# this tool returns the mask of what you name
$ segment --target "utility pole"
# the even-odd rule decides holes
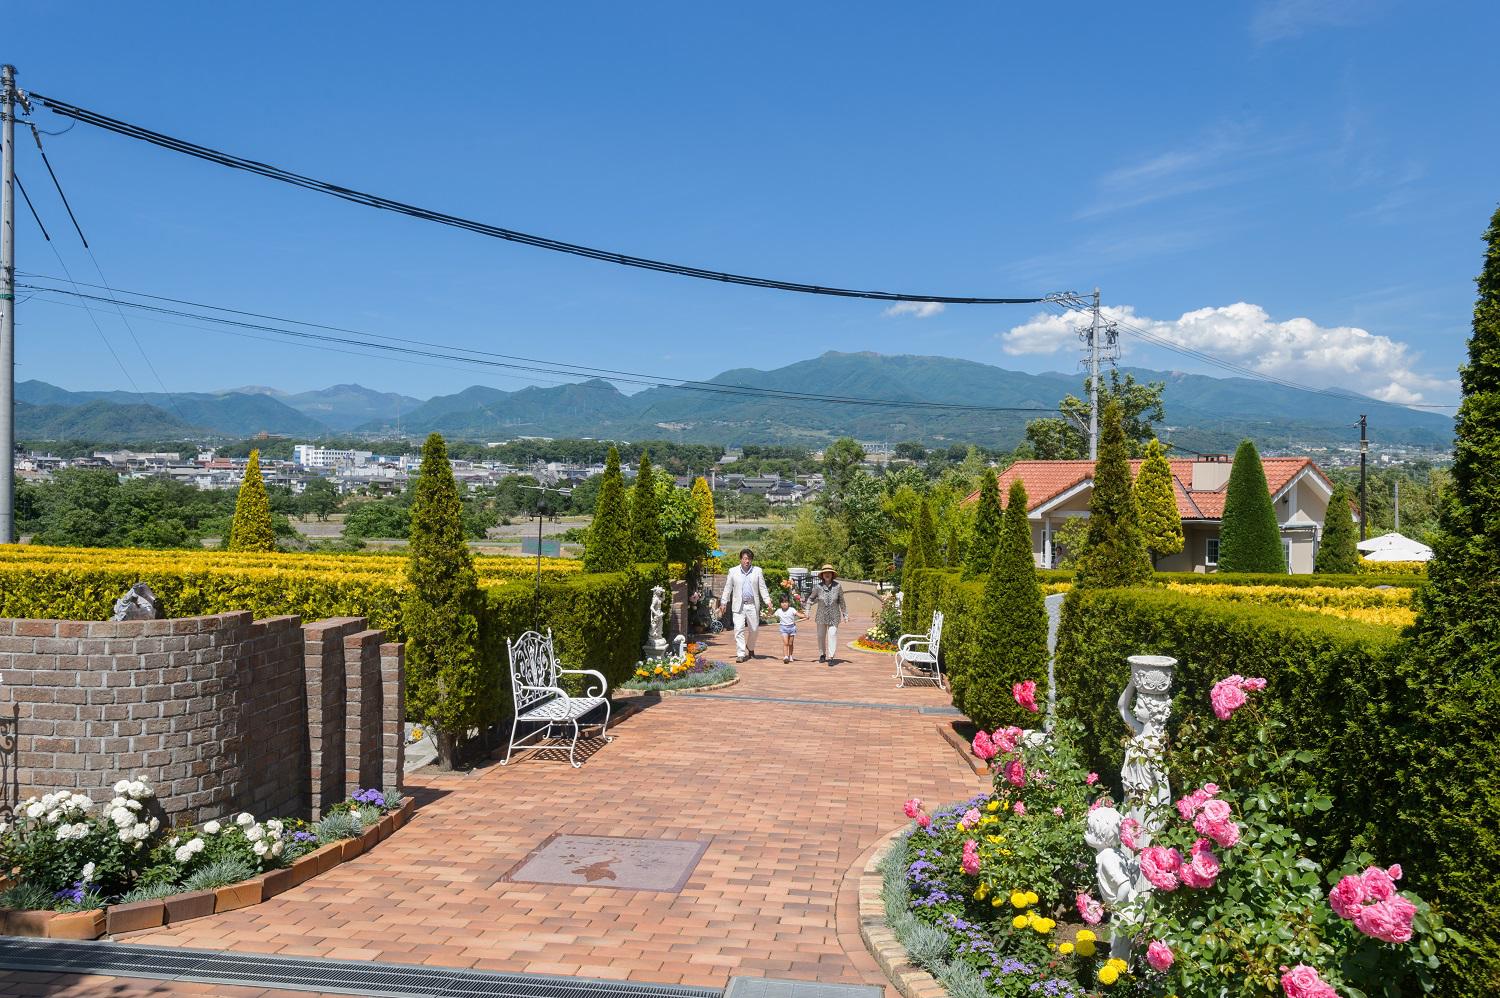
[[[1400,478],[1396,477],[1394,484],[1394,518],[1393,531],[1399,534],[1399,502]]]
[[[1367,418],[1366,414],[1361,414],[1359,419],[1360,437],[1360,480],[1359,493],[1361,514],[1360,515],[1360,537],[1361,541],[1365,540],[1367,535],[1368,507],[1366,501],[1367,489],[1367,453],[1368,449],[1367,430]]]
[[[1089,460],[1097,460],[1098,442],[1099,391],[1099,371],[1100,349],[1099,345],[1100,325],[1100,311],[1101,293],[1097,285],[1093,293],[1092,317],[1089,335],[1090,365],[1090,410],[1089,433]]]
[[[16,542],[14,518],[14,340],[15,300],[14,271],[14,122],[18,99],[15,82],[15,68],[8,64],[0,68],[0,174],[0,545]]]

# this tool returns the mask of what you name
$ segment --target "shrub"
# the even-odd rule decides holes
[[[182,891],[203,891],[238,883],[250,879],[256,875],[257,871],[251,864],[238,857],[231,857],[207,864],[183,880],[181,886]]]
[[[629,530],[629,514],[617,448],[610,447],[585,545],[584,560],[584,571],[594,573],[623,571],[633,561],[632,552],[633,546]]]
[[[1261,459],[1253,442],[1247,439],[1240,444],[1235,455],[1227,487],[1221,527],[1218,567],[1221,573],[1249,572],[1264,573],[1287,572],[1283,546]]]
[[[973,531],[963,568],[963,578],[967,580],[988,572],[999,540],[1002,511],[998,490],[998,479],[993,471],[986,469],[981,476],[980,490]]]
[[[1153,438],[1147,446],[1146,457],[1139,472],[1134,486],[1144,543],[1149,551],[1154,569],[1159,558],[1181,552],[1185,543],[1180,513],[1177,506],[1171,470],[1161,443]]]
[[[1108,587],[1142,584],[1150,579],[1151,565],[1139,524],[1139,514],[1131,478],[1128,450],[1120,404],[1111,397],[1104,406],[1101,422],[1101,437],[1091,493],[1086,550],[1078,565],[1077,582],[1079,586]]]
[[[268,496],[260,472],[258,450],[251,450],[237,500],[227,548],[232,551],[275,551],[275,535]]]
[[[1352,574],[1358,569],[1359,558],[1348,490],[1343,485],[1336,485],[1329,502],[1322,538],[1315,558],[1314,571],[1318,574]]]
[[[656,489],[656,476],[651,464],[648,451],[642,450],[635,486],[631,493],[630,510],[630,545],[633,562],[662,563],[667,562],[667,551],[659,516],[659,505]]]
[[[451,769],[470,729],[493,723],[498,684],[479,652],[479,611],[481,600],[476,576],[463,533],[461,504],[442,436],[434,433],[424,443],[421,469],[414,487],[408,571],[409,594],[401,610],[406,629],[407,714],[428,724],[436,731],[440,763]]]
[[[1360,557],[1354,569],[1355,573],[1363,575],[1390,576],[1427,576],[1428,561],[1401,561],[1387,562],[1373,561]]]

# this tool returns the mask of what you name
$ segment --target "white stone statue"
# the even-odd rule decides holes
[[[669,650],[664,635],[664,619],[665,615],[662,604],[666,589],[657,585],[652,591],[652,601],[649,613],[650,617],[650,628],[648,640],[642,648],[647,659],[663,656]]]
[[[686,651],[685,649],[686,641],[685,635],[679,634],[673,639],[676,646],[676,650],[674,654],[674,660],[678,662],[684,661],[686,657]]]
[[[1086,822],[1085,843],[1096,852],[1096,878],[1102,900],[1110,912],[1111,939],[1110,956],[1128,960],[1132,932],[1139,921],[1139,899],[1144,893],[1138,885],[1133,860],[1120,840],[1121,814],[1113,806],[1103,805],[1089,811]]]
[[[1131,679],[1118,700],[1120,715],[1132,732],[1121,771],[1121,784],[1125,799],[1126,815],[1141,823],[1140,844],[1142,848],[1163,825],[1172,802],[1170,785],[1163,758],[1165,743],[1165,726],[1171,710],[1171,688],[1176,660],[1165,656],[1138,655],[1129,657]]]

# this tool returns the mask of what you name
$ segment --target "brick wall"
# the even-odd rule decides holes
[[[94,622],[0,619],[0,713],[15,738],[4,767],[6,803],[58,788],[74,789],[102,801],[111,797],[115,780],[142,774],[152,782],[170,819],[200,822],[242,809],[260,815],[302,816],[342,798],[350,772],[373,777],[365,786],[399,785],[402,733],[401,649],[386,654],[380,631],[367,631],[364,619],[346,618],[302,627],[295,616],[256,621],[245,612],[162,621]],[[345,659],[350,635],[363,636],[357,655],[357,700],[351,702]],[[347,741],[352,718],[359,735],[351,762]]]

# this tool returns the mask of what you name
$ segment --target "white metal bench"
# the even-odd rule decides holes
[[[523,744],[539,734],[545,741],[557,725],[572,725],[572,737],[568,760],[575,769],[581,765],[574,757],[582,726],[600,724],[600,734],[607,743],[613,739],[606,733],[610,715],[606,678],[596,670],[562,669],[555,655],[551,629],[545,635],[530,630],[513,641],[507,639],[510,677],[513,693],[514,717],[506,756],[501,765],[508,763],[515,748],[532,749],[547,747],[543,743]],[[598,686],[588,688],[584,696],[571,696],[562,689],[559,678],[563,675],[583,675],[597,678]],[[602,706],[604,713],[603,721],[583,724],[583,718]],[[517,739],[518,728],[522,723],[540,725],[539,729]]]
[[[940,647],[943,625],[943,613],[939,611],[934,614],[928,634],[904,634],[898,640],[898,648],[896,656],[896,676],[899,686],[904,686],[907,678],[932,682],[940,688],[945,687],[939,661]]]

